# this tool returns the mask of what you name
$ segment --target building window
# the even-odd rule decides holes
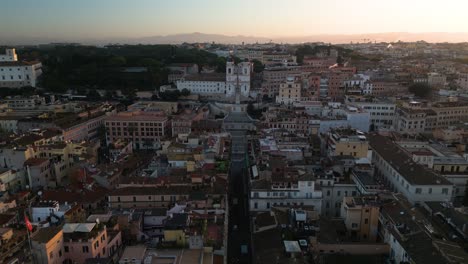
[[[66,253],[69,252],[69,247],[68,246],[64,246],[64,250]]]
[[[420,188],[416,188],[415,191],[416,194],[421,194],[422,193],[422,189]]]
[[[442,194],[448,194],[448,188],[443,188],[442,190]]]
[[[82,249],[83,253],[88,253],[89,251],[89,250],[88,246],[83,246]]]
[[[364,220],[364,224],[368,224],[368,219],[366,217]]]

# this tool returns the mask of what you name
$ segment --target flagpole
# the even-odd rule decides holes
[[[30,231],[30,227],[31,229],[33,228],[29,226],[31,225],[27,216],[25,212],[24,217],[27,233],[28,243],[30,251],[30,255],[31,257],[32,263],[36,263],[35,260],[32,248],[32,245]]]
[[[34,255],[32,249],[32,244],[29,230],[27,230],[28,243],[29,245],[31,259],[34,264],[35,262],[35,260]]]

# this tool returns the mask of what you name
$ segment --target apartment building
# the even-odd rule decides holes
[[[285,160],[278,158],[274,158],[270,161],[271,179],[263,179],[253,182],[251,187],[250,208],[251,211],[270,211],[272,207],[291,207],[300,208],[305,206],[312,209],[317,212],[320,212],[322,205],[322,192],[317,184],[313,175],[308,173],[299,175],[297,169],[290,167],[286,167]]]
[[[276,98],[276,102],[281,104],[290,105],[294,104],[295,102],[299,102],[301,99],[302,84],[301,80],[297,77],[287,77],[285,83],[280,84],[279,93],[277,97]]]
[[[104,224],[100,223],[67,223],[62,226],[40,228],[38,232],[33,235],[31,239],[32,240],[33,256],[36,262],[34,263],[52,264],[74,263],[81,264],[87,263],[87,259],[99,259],[112,258],[113,256],[122,245],[121,231],[108,230]]]
[[[397,107],[395,114],[395,126],[397,131],[410,134],[429,132],[438,128],[446,128],[450,126],[459,124],[461,122],[466,122],[468,119],[468,105],[461,101],[438,102],[430,104],[422,102],[411,101],[405,103],[401,106]]]
[[[66,263],[85,263],[87,259],[100,258],[104,258],[112,256],[122,244],[121,231],[107,230],[105,224],[101,223],[66,223],[63,227],[63,250]]]
[[[192,186],[188,185],[178,185],[166,187],[162,186],[157,186],[125,187],[119,188],[109,194],[108,199],[109,207],[114,209],[123,208],[142,208],[167,207],[172,205],[179,201],[187,201],[189,198],[192,191]],[[199,192],[211,197],[221,198],[224,194],[225,189],[219,189],[216,187],[204,187],[199,188]]]
[[[110,112],[108,113],[101,113],[93,117],[86,118],[82,121],[77,123],[67,124],[60,127],[63,129],[63,136],[65,141],[80,142],[86,140],[93,140],[97,139],[99,131],[104,126],[104,122],[108,116],[116,113],[114,112]]]
[[[133,147],[136,149],[156,149],[160,147],[160,141],[170,135],[170,121],[164,112],[158,111],[152,112],[151,111],[139,111],[133,111],[121,112],[115,115],[108,117],[105,121],[107,143],[115,142],[118,139],[126,140],[133,143]]]
[[[429,128],[435,127],[437,120],[437,115],[432,109],[401,106],[396,108],[395,115],[395,127],[396,131],[403,133],[412,134],[421,133],[425,131]]]
[[[468,181],[468,161],[462,156],[454,151],[451,150],[442,144],[419,141],[400,141],[396,143],[406,151],[413,161],[428,167],[430,169],[441,175],[453,184],[453,197],[463,198],[466,186],[466,182]]]
[[[362,96],[348,95],[347,94],[345,102],[347,105],[359,107],[370,113],[370,130],[375,131],[381,129],[385,130],[393,128],[395,116],[396,104],[390,101],[385,99],[371,98],[366,98]]]
[[[287,77],[291,77],[300,76],[302,72],[299,67],[295,66],[271,66],[273,67],[268,67],[263,71],[262,92],[263,95],[267,95],[268,97],[273,98],[278,95],[280,86],[285,81]]]
[[[65,254],[63,246],[64,242],[63,231],[61,227],[48,227],[39,229],[32,237],[31,242],[32,252],[35,263],[40,264],[60,264],[64,263],[65,259]]]
[[[357,188],[356,183],[349,179],[348,180],[335,177],[333,171],[329,171],[322,173],[316,173],[317,183],[322,191],[322,202],[321,215],[328,217],[342,217],[341,213],[341,209],[344,197],[354,197],[359,195]]]
[[[353,74],[348,72],[339,70],[340,69],[336,69],[331,71],[324,74],[325,78],[328,80],[327,83],[328,87],[327,88],[327,97],[328,97],[334,100],[339,100],[344,98],[346,89],[345,86],[345,81]]]
[[[209,112],[208,108],[201,108],[203,109],[187,110],[186,110],[182,112],[177,115],[173,115],[171,121],[172,136],[176,136],[180,134],[187,134],[191,133],[192,123],[195,122],[206,119],[208,116]]]
[[[445,87],[447,81],[445,75],[439,73],[431,72],[433,73],[429,73],[427,77],[428,82],[428,85],[434,88],[440,89]]]
[[[341,209],[341,216],[344,220],[347,231],[348,231],[353,239],[358,239],[362,241],[376,242],[378,235],[379,217],[380,205],[381,205],[376,196],[365,196],[361,197],[344,197]]]
[[[385,181],[389,188],[404,195],[412,204],[420,204],[427,201],[451,201],[453,193],[453,184],[439,174],[420,164],[414,162],[399,145],[390,139],[381,135],[373,134],[368,136],[372,152],[372,161],[376,169],[376,176],[381,178]]]
[[[306,113],[302,113],[299,111],[292,110],[279,108],[280,109],[270,109],[265,116],[265,123],[267,127],[275,129],[282,129],[292,133],[296,133],[300,135],[307,135],[311,133],[311,127],[309,123],[309,117]]]
[[[388,244],[390,248],[389,259],[395,263],[447,263],[458,262],[460,259],[453,253],[455,248],[452,243],[448,248],[452,253],[447,254],[447,248],[437,246],[439,239],[433,239],[425,229],[421,228],[421,224],[416,222],[417,220],[413,212],[409,210],[411,206],[405,198],[400,195],[396,195],[396,199],[391,202],[385,203],[381,206],[379,221],[379,226],[382,227],[379,231],[379,236],[382,241]]]
[[[459,72],[458,74],[458,78],[456,80],[457,85],[462,89],[464,90],[468,90],[468,71],[464,72]]]
[[[321,116],[318,119],[320,125],[319,132],[324,133],[328,132],[331,128],[340,127],[350,127],[359,130],[363,132],[368,132],[370,127],[370,113],[363,109],[359,107],[349,106],[345,106],[338,103],[331,102],[323,107]]]
[[[407,92],[407,88],[406,86],[394,81],[384,80],[373,80],[371,79],[372,88],[371,93],[374,96],[380,97],[381,96],[393,96],[397,94],[403,94]]]
[[[369,144],[367,138],[364,133],[360,132],[355,129],[345,128],[336,128],[331,130],[326,134],[326,138],[324,138],[325,148],[328,156],[330,157],[347,155],[356,158],[365,158],[368,156]]]
[[[431,105],[431,109],[436,113],[437,117],[437,122],[435,126],[430,129],[437,128],[441,128],[446,127],[468,121],[468,104],[463,101],[449,101],[447,102],[436,102]]]

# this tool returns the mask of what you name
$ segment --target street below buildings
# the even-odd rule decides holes
[[[230,133],[232,137],[231,148],[231,164],[229,178],[229,189],[228,193],[229,201],[229,218],[228,241],[228,263],[251,263],[252,255],[252,243],[251,239],[252,233],[250,222],[249,207],[249,176],[247,164],[247,140],[245,131],[234,131]]]

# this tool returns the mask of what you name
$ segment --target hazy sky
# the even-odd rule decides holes
[[[233,35],[241,34],[270,37],[321,34],[343,34],[393,32],[468,32],[468,0],[312,0],[156,0],[0,0],[0,38],[43,37],[66,39],[120,37],[136,37],[197,32]]]

